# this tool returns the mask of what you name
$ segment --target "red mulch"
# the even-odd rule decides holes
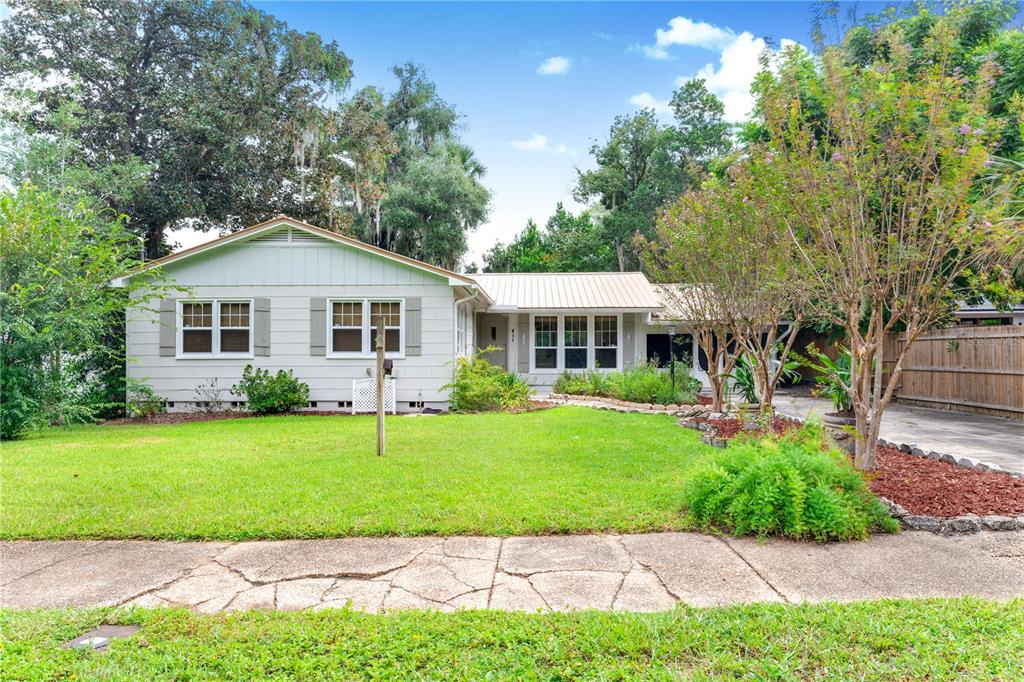
[[[697,403],[701,405],[709,405],[713,404],[713,400],[710,397],[702,395],[697,395]]]
[[[942,517],[951,517],[967,514],[985,515],[989,514],[1008,515],[1024,514],[1024,480],[1001,473],[980,471],[904,453],[894,449],[878,447],[878,470],[869,474],[869,487],[876,494],[886,497],[914,514]]]
[[[714,419],[702,418],[696,418],[694,421],[707,423],[714,427],[717,436],[726,439],[730,439],[742,432],[742,426],[740,420],[735,418],[718,418]],[[787,431],[800,426],[799,423],[783,418],[777,417],[773,419],[772,430],[775,434],[781,435]],[[763,430],[747,432],[745,433],[758,434],[763,433]]]

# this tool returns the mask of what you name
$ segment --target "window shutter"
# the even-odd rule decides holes
[[[326,356],[326,298],[320,297],[310,298],[310,355],[317,356]]]
[[[254,298],[254,303],[253,330],[254,336],[253,343],[254,355],[259,356],[270,356],[270,299],[265,297]]]
[[[530,318],[528,314],[519,314],[518,319],[517,326],[519,330],[518,341],[518,361],[519,373],[529,373],[532,332],[530,328]]]
[[[165,298],[160,300],[159,319],[160,324],[159,337],[159,355],[166,357],[174,357],[176,354],[176,337],[177,333],[176,322],[176,300]]]
[[[405,299],[405,309],[406,319],[404,323],[405,343],[405,354],[408,356],[420,356],[422,351],[421,347],[422,325],[422,305],[421,298],[417,297],[414,297]]]

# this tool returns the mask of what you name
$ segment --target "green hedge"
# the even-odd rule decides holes
[[[663,404],[693,404],[701,387],[700,381],[691,375],[689,367],[677,362],[674,393],[669,369],[658,367],[652,364],[645,364],[619,372],[605,372],[595,371],[572,373],[567,371],[560,376],[554,386],[554,392],[568,394],[612,398],[630,402]]]
[[[808,426],[781,437],[735,440],[719,453],[688,482],[685,497],[692,519],[700,526],[727,528],[737,535],[780,535],[800,539],[812,538],[819,541],[866,538],[872,531],[896,532],[898,524],[867,487],[862,476],[839,450],[823,448],[823,434],[819,426]]]

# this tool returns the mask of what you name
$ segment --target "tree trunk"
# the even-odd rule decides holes
[[[163,255],[164,245],[164,231],[162,226],[147,226],[144,236],[144,247],[146,260],[150,260],[158,258]]]

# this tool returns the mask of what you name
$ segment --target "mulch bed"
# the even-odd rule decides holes
[[[947,518],[966,514],[987,515],[1024,515],[1024,480],[996,472],[983,472],[909,454],[890,448],[878,447],[878,470],[869,474],[869,487],[875,494],[883,496],[900,505],[913,514]]]
[[[985,515],[1024,515],[1024,480],[996,472],[984,472],[901,452],[897,449],[878,447],[878,469],[867,474],[869,488],[877,495],[883,496],[903,507],[912,514],[949,518],[966,514]],[[693,421],[708,423],[714,427],[719,438],[731,439],[742,431],[740,420],[733,418],[716,419],[698,418]],[[800,426],[797,422],[786,419],[774,418],[772,431],[779,435]]]
[[[706,423],[714,427],[717,436],[726,439],[731,439],[743,431],[741,423],[739,419],[731,418],[720,418],[712,419],[699,417],[692,420],[701,423]],[[773,433],[780,435],[794,428],[799,428],[800,424],[791,420],[777,417],[774,417],[772,425],[772,429]],[[763,430],[744,432],[753,435],[761,435],[764,431]]]

